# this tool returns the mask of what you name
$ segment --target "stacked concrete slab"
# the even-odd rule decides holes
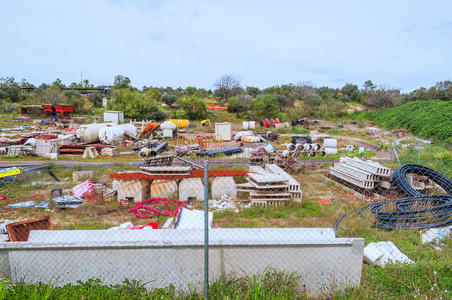
[[[247,183],[241,184],[237,184],[237,191],[250,193],[250,204],[263,206],[272,205],[279,205],[283,203],[287,203],[292,198],[301,201],[301,193],[298,182],[295,180],[288,174],[276,165],[271,164],[265,169],[258,166],[249,166],[249,170],[250,172],[247,177]]]
[[[392,174],[390,168],[385,167],[378,163],[370,161],[363,161],[358,158],[346,158],[342,158],[339,163],[335,163],[333,167],[330,167],[330,175],[352,184],[358,187],[366,189],[372,189],[377,186],[380,181],[385,180]]]
[[[297,201],[301,201],[302,197],[302,193],[300,187],[300,183],[296,180],[290,175],[281,168],[275,164],[268,164],[265,166],[265,170],[270,173],[276,174],[282,177],[288,181],[289,185],[289,192],[291,195],[292,199],[296,200]]]

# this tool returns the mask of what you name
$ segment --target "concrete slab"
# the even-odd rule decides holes
[[[213,178],[211,185],[211,190],[212,198],[217,200],[219,199],[225,194],[229,196],[229,200],[233,200],[232,201],[237,199],[237,189],[233,177],[215,177],[217,178]]]

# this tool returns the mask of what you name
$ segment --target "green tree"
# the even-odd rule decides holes
[[[183,98],[182,98],[178,101],[180,105],[186,114],[189,119],[196,120],[204,119],[207,115],[207,106],[205,102],[202,98],[195,96],[188,96]]]
[[[46,89],[43,94],[43,99],[47,105],[48,104],[54,105],[59,103],[63,100],[64,94],[61,90],[61,88],[56,85],[52,85],[52,86]]]
[[[19,83],[17,83],[13,77],[1,77],[0,80],[0,99],[9,99],[13,102],[18,102],[21,98],[21,89]]]
[[[130,78],[122,75],[116,75],[114,79],[114,88],[131,88],[131,82]]]
[[[174,117],[175,118],[177,118],[177,105],[176,105],[178,98],[174,93],[170,93],[168,94],[163,94],[161,97],[161,101],[167,105],[173,111]]]
[[[252,97],[257,97],[260,93],[261,92],[259,88],[250,86],[248,86],[245,91],[247,95],[251,96]]]
[[[111,109],[123,111],[125,115],[130,118],[135,118],[159,120],[163,120],[165,116],[164,112],[160,110],[155,102],[151,100],[146,98],[144,94],[137,91],[133,91],[128,88],[114,88],[112,94],[112,100],[109,106]]]
[[[341,90],[342,94],[346,96],[349,100],[349,101],[358,102],[360,99],[360,93],[357,85],[356,85],[349,83],[343,86]]]
[[[65,86],[62,81],[61,79],[57,78],[53,83],[52,81],[52,86],[55,87],[59,88],[60,89],[65,87]]]
[[[364,89],[367,90],[374,90],[377,86],[371,81],[373,80],[366,80],[364,83]]]
[[[274,95],[262,95],[250,101],[250,106],[249,111],[250,117],[254,119],[277,118],[278,116],[278,108],[277,104],[278,100]]]

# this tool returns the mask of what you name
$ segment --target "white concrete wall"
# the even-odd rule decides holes
[[[180,230],[56,231],[39,231],[30,235],[31,241],[23,242],[0,243],[0,277],[28,283],[35,283],[40,280],[46,283],[50,282],[55,285],[61,285],[91,278],[101,278],[105,284],[120,283],[124,278],[142,280],[149,287],[164,287],[173,283],[177,289],[187,289],[188,284],[194,284],[194,288],[201,288],[203,276],[203,230]],[[298,273],[310,296],[327,295],[344,288],[359,285],[362,266],[364,239],[334,239],[328,229],[321,235],[322,229],[297,229],[210,229],[210,279],[214,280],[223,275],[230,276],[247,276],[262,272],[268,268]],[[61,243],[66,235],[67,240]]]

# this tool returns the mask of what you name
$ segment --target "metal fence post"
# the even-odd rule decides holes
[[[208,178],[208,160],[204,160],[204,295],[205,299],[209,299],[209,278],[208,274],[209,266],[208,268],[209,262],[209,246],[208,227],[209,223],[208,216]]]

